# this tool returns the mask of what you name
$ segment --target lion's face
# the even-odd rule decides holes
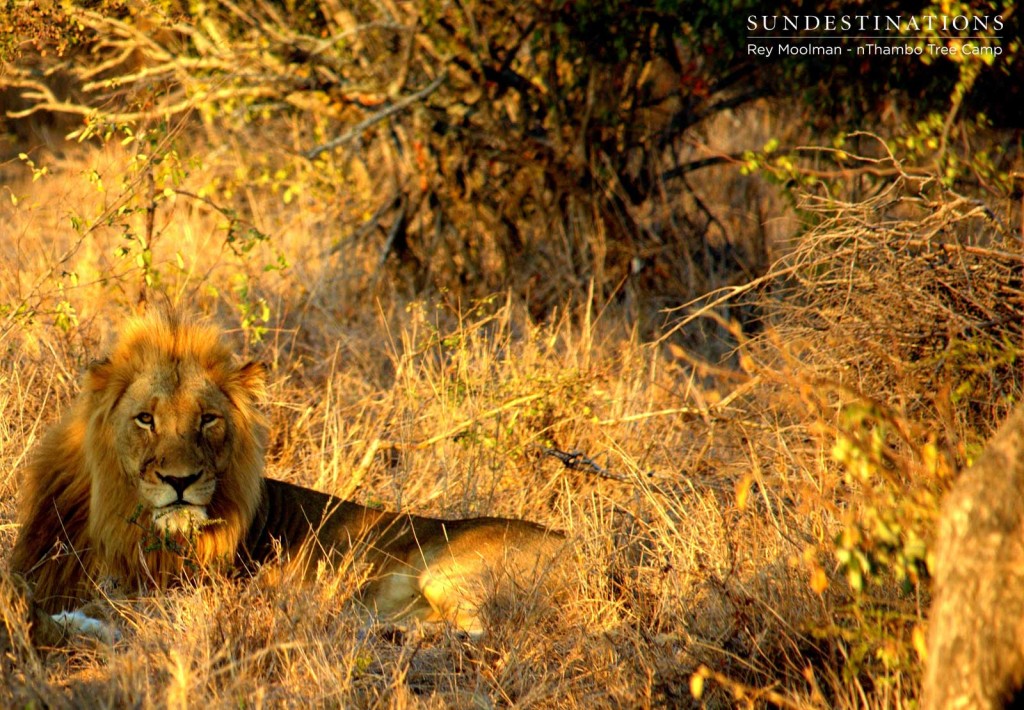
[[[215,330],[157,317],[134,322],[120,337],[108,357],[91,368],[85,384],[94,414],[90,420],[86,448],[92,470],[90,524],[94,537],[121,538],[130,531],[153,528],[174,538],[195,538],[201,532],[199,544],[225,553],[250,522],[262,491],[263,419],[254,407],[263,383],[263,368],[255,362],[239,367]]]
[[[151,513],[151,519],[158,528],[170,534],[185,532],[209,519],[208,509],[217,491],[218,481],[227,469],[232,441],[231,402],[197,362],[164,363],[155,370],[142,373],[130,385],[115,407],[112,418],[116,428],[115,438],[123,475],[137,486],[138,502]]]

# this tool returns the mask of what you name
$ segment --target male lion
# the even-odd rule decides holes
[[[170,314],[154,314],[129,322],[107,357],[93,364],[85,376],[81,393],[65,417],[47,433],[27,468],[20,511],[21,524],[10,566],[27,581],[36,610],[34,614],[42,638],[53,639],[55,624],[98,634],[95,620],[67,611],[96,596],[96,581],[112,580],[127,591],[165,586],[213,567],[245,571],[281,555],[289,563],[316,569],[316,561],[340,562],[353,556],[371,566],[370,580],[361,593],[364,604],[390,620],[446,620],[471,633],[482,632],[480,609],[497,584],[533,585],[558,556],[565,537],[527,521],[487,517],[450,521],[379,511],[262,475],[266,424],[256,405],[265,382],[260,364],[237,365],[215,331]]]

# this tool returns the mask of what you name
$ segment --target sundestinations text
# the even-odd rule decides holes
[[[780,31],[874,32],[893,31],[899,32],[940,31],[968,31],[972,32],[1001,31],[1005,25],[1002,16],[932,15],[912,16],[905,18],[901,15],[866,15],[749,15],[746,24],[748,30],[769,32]]]

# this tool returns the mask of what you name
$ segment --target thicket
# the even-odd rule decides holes
[[[948,166],[950,133],[965,124],[1021,120],[1012,95],[1023,82],[1014,3],[965,5],[957,11],[1003,18],[1001,61],[867,61],[853,53],[828,62],[797,56],[767,63],[747,55],[744,41],[757,8],[744,3],[699,3],[677,0],[498,3],[339,3],[326,0],[254,1],[238,3],[104,2],[86,4],[10,3],[4,26],[2,97],[8,128],[23,133],[51,128],[82,140],[145,133],[155,148],[164,138],[203,133],[215,144],[218,130],[243,138],[254,129],[280,136],[279,154],[258,158],[203,192],[202,198],[236,219],[252,221],[233,197],[250,184],[270,183],[287,201],[338,205],[325,219],[338,253],[375,250],[379,264],[415,292],[446,290],[478,297],[509,288],[526,295],[538,316],[593,288],[602,299],[634,293],[642,304],[673,306],[729,282],[764,274],[775,251],[766,234],[726,224],[695,188],[712,165],[768,167],[784,180],[794,178],[792,149],[805,140],[837,138],[845,127],[871,128],[881,111],[906,112],[898,131],[923,121],[915,156],[960,180],[985,159]],[[798,98],[792,119],[815,129],[787,131],[765,145],[770,158],[710,151],[702,138],[708,122],[764,97]],[[879,3],[857,11],[908,16],[951,12],[944,5]],[[776,13],[836,14],[829,5],[776,8]],[[936,30],[936,41],[955,41]]]

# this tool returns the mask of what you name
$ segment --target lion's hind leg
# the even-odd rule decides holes
[[[479,609],[484,599],[484,586],[482,582],[486,572],[478,557],[475,564],[465,565],[451,555],[446,545],[439,550],[426,551],[417,549],[400,562],[394,562],[384,570],[363,590],[361,603],[381,620],[407,631],[417,622],[431,624],[447,621],[476,637],[484,631],[479,618]]]
[[[401,570],[391,570],[382,574],[379,579],[374,580],[364,592],[362,603],[380,618],[394,624],[401,626],[413,621],[432,623],[442,619],[421,590],[421,570],[404,564]]]
[[[484,629],[480,614],[487,597],[485,579],[490,575],[480,560],[466,564],[453,558],[443,559],[428,566],[418,577],[419,593],[433,612],[425,621],[448,621],[475,639],[483,635]]]
[[[519,521],[498,521],[492,519],[451,531],[446,544],[437,547],[423,557],[423,569],[418,578],[420,593],[440,618],[453,624],[474,638],[483,635],[486,618],[502,618],[511,610],[525,603],[530,606],[548,593],[552,564],[565,539],[560,535]]]

